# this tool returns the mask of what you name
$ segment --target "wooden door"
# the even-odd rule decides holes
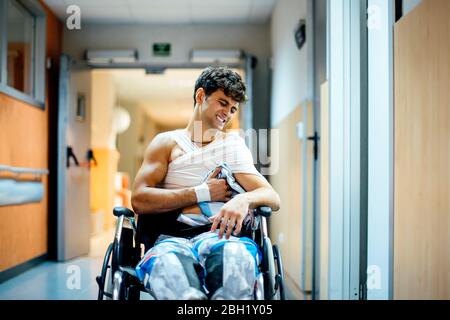
[[[395,25],[395,157],[394,168],[395,172],[394,205],[394,299],[450,299],[450,199],[450,68],[450,0],[425,0]]]

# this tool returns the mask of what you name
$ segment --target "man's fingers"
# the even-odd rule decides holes
[[[217,167],[213,173],[207,178],[210,179],[217,177],[217,176],[220,172],[221,171],[221,167]]]
[[[222,215],[220,214],[216,216],[215,215],[211,229],[211,230],[213,233],[216,229],[218,225],[219,224],[222,217]]]
[[[233,230],[236,223],[236,219],[237,218],[233,217],[229,220],[227,227],[226,236],[227,241],[229,239],[232,231]]]
[[[238,221],[236,225],[235,231],[233,233],[234,236],[236,236],[241,232],[242,224],[243,220],[242,219],[238,220]]]
[[[223,217],[222,221],[220,223],[220,227],[218,237],[219,235],[219,239],[221,239],[224,233],[224,231],[228,223],[229,219],[229,215],[227,214],[226,213]]]

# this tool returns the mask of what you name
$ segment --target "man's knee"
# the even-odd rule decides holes
[[[206,287],[208,288],[211,299],[252,299],[257,273],[257,258],[253,253],[257,251],[256,245],[254,250],[249,250],[249,245],[241,242],[229,241],[231,242],[225,242],[221,245],[214,246],[205,261],[206,275]]]
[[[182,239],[173,238],[159,243],[149,250],[139,264],[137,270],[144,283],[145,288],[158,300],[165,299],[181,299],[185,300],[198,299],[206,299],[205,295],[202,291],[202,286],[197,275],[201,273],[202,269],[189,243]]]

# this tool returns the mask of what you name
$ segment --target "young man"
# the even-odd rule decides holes
[[[136,177],[132,195],[132,205],[138,216],[158,214],[160,218],[172,214],[198,212],[197,204],[206,201],[225,202],[219,213],[209,219],[213,222],[210,232],[194,239],[192,248],[204,250],[193,255],[191,262],[185,263],[190,250],[183,256],[171,257],[174,241],[158,243],[153,250],[157,257],[152,268],[152,274],[146,277],[149,290],[158,298],[166,299],[181,298],[201,299],[206,297],[202,292],[198,282],[189,277],[193,268],[190,264],[196,266],[195,257],[199,257],[200,262],[206,269],[206,289],[212,299],[228,298],[249,299],[253,291],[256,274],[255,267],[256,251],[248,248],[249,242],[244,243],[230,234],[238,235],[249,210],[263,205],[271,207],[275,211],[279,210],[280,200],[278,195],[267,181],[254,167],[252,155],[239,135],[223,132],[227,124],[232,121],[241,103],[245,102],[245,86],[238,74],[226,68],[218,67],[209,67],[204,70],[196,82],[194,94],[194,110],[188,126],[184,129],[157,134],[146,150],[143,163]],[[216,179],[221,169],[216,166],[223,161],[227,163],[239,185],[246,191],[231,198],[232,192],[225,179]],[[240,289],[227,281],[228,268],[238,275],[237,269],[247,276]],[[176,270],[172,263],[178,264],[178,273],[171,278],[167,275],[159,274],[157,270]],[[188,246],[187,242],[179,239],[178,246],[180,252]],[[210,250],[215,243],[215,249],[220,248],[220,254],[215,254]],[[253,276],[248,271],[248,267],[255,272]],[[163,284],[157,287],[152,283],[152,278],[154,283]],[[204,176],[213,171],[206,180]],[[184,288],[180,283],[188,284]]]

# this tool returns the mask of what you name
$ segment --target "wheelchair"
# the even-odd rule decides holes
[[[135,272],[135,267],[141,259],[144,253],[153,246],[157,238],[161,234],[189,238],[211,229],[211,224],[193,227],[180,223],[176,220],[178,212],[159,214],[139,215],[136,225],[135,213],[130,209],[123,207],[115,207],[112,212],[117,218],[114,239],[109,245],[104,256],[101,274],[95,278],[99,288],[98,293],[98,300],[107,299],[133,301],[140,300],[140,293],[145,292],[149,294]],[[285,300],[285,291],[283,267],[280,251],[277,245],[273,245],[268,235],[266,218],[272,214],[271,208],[263,206],[253,210],[253,218],[250,226],[240,234],[250,237],[258,246],[262,254],[262,260],[259,266],[260,275],[257,281],[253,295],[255,300]]]

